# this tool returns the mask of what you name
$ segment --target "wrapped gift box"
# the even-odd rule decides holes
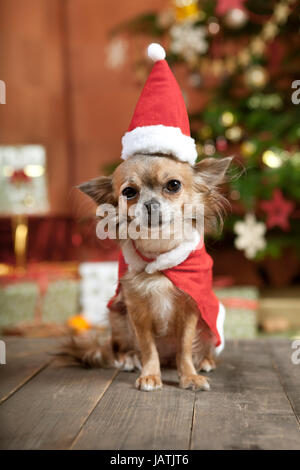
[[[0,328],[13,325],[32,322],[34,318],[36,304],[38,299],[39,291],[37,284],[33,282],[19,282],[0,288]]]
[[[59,280],[49,284],[47,291],[44,297],[42,309],[42,320],[46,323],[62,323],[66,322],[68,318],[78,313],[80,308],[79,303],[79,285],[78,281],[72,280]]]
[[[82,263],[79,267],[79,273],[81,277],[80,286],[80,299],[81,309],[86,320],[92,325],[105,326],[108,324],[107,311],[107,303],[114,294],[117,286],[118,274],[118,266],[117,262],[90,262],[88,263]]]

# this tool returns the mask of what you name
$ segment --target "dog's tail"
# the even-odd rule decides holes
[[[109,338],[104,344],[100,344],[98,336],[88,337],[76,337],[72,336],[65,341],[59,348],[56,354],[60,360],[61,365],[70,366],[78,366],[98,368],[108,368],[114,366],[114,357],[111,345],[111,341]]]

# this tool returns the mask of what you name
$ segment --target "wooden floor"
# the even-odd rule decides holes
[[[209,449],[300,449],[300,365],[294,365],[291,360],[291,342],[286,340],[269,340],[228,342],[218,369],[210,374],[211,392],[195,392],[178,389],[176,371],[163,370],[164,389],[156,392],[141,392],[134,389],[135,373],[117,372],[113,370],[86,370],[78,368],[58,368],[55,358],[49,354],[55,349],[56,340],[34,339],[10,339],[6,339],[7,365],[0,365],[0,449]]]

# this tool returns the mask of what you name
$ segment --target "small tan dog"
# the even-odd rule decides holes
[[[79,186],[81,190],[88,195],[98,204],[99,226],[107,218],[117,229],[116,236],[119,240],[122,253],[119,260],[119,283],[116,295],[109,303],[109,317],[111,329],[111,339],[102,347],[96,339],[94,344],[73,340],[63,349],[66,355],[86,365],[105,367],[115,367],[125,370],[142,369],[136,384],[137,388],[148,391],[162,388],[160,365],[177,365],[181,387],[207,391],[209,385],[205,377],[197,374],[198,370],[210,371],[215,368],[214,354],[224,347],[223,328],[225,310],[212,291],[212,260],[206,252],[203,242],[204,233],[210,231],[221,216],[226,201],[216,189],[224,180],[231,158],[207,158],[196,164],[197,152],[194,139],[190,135],[189,122],[184,100],[178,85],[165,59],[165,51],[159,44],[151,44],[148,49],[148,55],[155,63],[140,97],[127,133],[122,137],[122,164],[118,166],[112,177],[101,177]],[[110,215],[104,217],[103,203]],[[188,221],[189,231],[183,229]]]
[[[66,353],[87,365],[102,367],[116,367],[126,371],[141,367],[141,374],[136,383],[137,387],[143,390],[155,390],[162,387],[160,365],[170,365],[177,364],[181,387],[208,390],[209,384],[205,377],[197,374],[197,370],[209,371],[215,368],[214,356],[215,346],[214,336],[199,314],[197,304],[190,296],[176,287],[161,271],[170,267],[170,262],[176,264],[182,255],[186,256],[192,248],[185,248],[186,239],[178,237],[178,232],[172,231],[169,239],[155,238],[137,239],[133,242],[142,258],[132,249],[132,239],[120,240],[124,257],[130,268],[122,278],[118,294],[110,304],[109,318],[111,327],[111,339],[102,347],[96,342],[92,344],[74,339],[65,349]],[[158,230],[170,221],[170,214],[179,216],[185,204],[190,204],[196,208],[203,203],[206,231],[213,228],[223,209],[225,200],[216,187],[223,182],[231,158],[208,158],[193,166],[169,156],[137,155],[129,158],[117,167],[112,177],[101,177],[79,186],[81,190],[88,195],[99,205],[109,203],[117,207],[125,198],[129,215],[131,207],[135,206],[135,214],[139,214],[139,207],[144,207],[148,223],[158,210],[157,222]],[[151,267],[142,257],[158,261],[162,254],[165,258],[162,266]],[[128,220],[136,219],[136,215],[128,216]],[[172,261],[172,256],[175,252],[176,261]],[[197,238],[194,247],[199,243]]]

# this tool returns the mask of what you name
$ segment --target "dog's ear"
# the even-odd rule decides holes
[[[112,177],[102,176],[103,177],[96,178],[84,183],[83,183],[76,187],[93,199],[98,205],[108,203],[106,204],[111,204],[115,205],[116,201],[114,195],[112,181]]]
[[[233,158],[234,157],[218,158],[213,158],[206,158],[202,160],[194,166],[194,170],[197,178],[197,182],[206,186],[210,187],[214,187],[225,182],[225,178],[226,172]]]

